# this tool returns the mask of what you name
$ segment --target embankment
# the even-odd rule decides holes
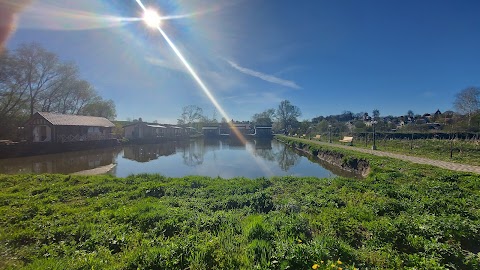
[[[319,145],[302,141],[292,138],[281,136],[274,137],[279,141],[284,143],[308,155],[311,155],[331,164],[343,170],[365,177],[369,174],[370,170],[370,166],[369,161],[363,158],[360,158],[337,151],[323,147]]]

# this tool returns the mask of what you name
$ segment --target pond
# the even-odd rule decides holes
[[[275,140],[250,140],[245,143],[240,141],[231,139],[217,140],[196,139],[194,140],[177,142],[173,141],[157,144],[135,145],[126,145],[121,147],[38,156],[0,160],[0,173],[7,174],[34,173],[51,173],[70,174],[95,169],[94,171],[108,173],[120,177],[124,177],[131,174],[150,173],[158,173],[170,177],[181,177],[189,175],[198,175],[214,177],[231,178],[241,176],[251,178],[292,175],[299,176],[332,177],[339,175],[350,177],[355,177],[351,173],[345,172],[315,158],[306,156]]]

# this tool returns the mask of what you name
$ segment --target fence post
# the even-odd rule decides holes
[[[410,150],[414,149],[413,148],[413,142],[414,136],[413,131],[411,135],[413,136],[411,136],[410,145]]]
[[[450,139],[450,159],[454,158],[453,157],[453,139]]]

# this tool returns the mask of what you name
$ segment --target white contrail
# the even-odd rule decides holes
[[[287,87],[297,89],[301,89],[301,87],[297,85],[294,81],[291,81],[279,78],[272,75],[267,74],[240,66],[234,62],[229,60],[226,61],[234,68],[243,73],[251,76],[256,77],[265,81]]]

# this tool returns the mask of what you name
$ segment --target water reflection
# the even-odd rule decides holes
[[[140,162],[148,162],[157,159],[161,156],[167,156],[172,155],[176,153],[175,142],[165,142],[161,144],[130,145],[124,146],[124,152],[123,156],[124,158]]]
[[[255,141],[254,139],[255,149],[258,150],[271,150],[272,148],[272,140],[270,139],[256,139]]]
[[[44,173],[58,173],[67,174],[85,170],[88,170],[116,163],[116,158],[122,149],[118,147],[116,148],[82,151],[47,155],[9,159],[4,159],[0,160],[0,173],[10,174],[33,173],[37,174]]]
[[[283,147],[279,152],[274,155],[276,155],[276,159],[281,169],[286,172],[288,171],[294,166],[298,163],[300,156],[293,151],[289,148],[287,147]]]
[[[205,152],[205,145],[203,140],[192,140],[187,144],[189,145],[185,144],[184,145],[181,149],[182,154],[183,162],[186,166],[194,167],[203,164],[204,160]]]
[[[272,151],[272,141],[270,140],[255,140],[254,143],[255,147],[255,151],[254,152],[256,156],[261,156],[264,160],[272,162],[276,160],[276,155],[274,151]]]
[[[251,139],[246,142],[230,138],[222,139],[201,139],[179,142],[168,142],[157,144],[135,145],[128,145],[118,148],[103,149],[23,158],[0,160],[0,173],[12,174],[23,173],[61,173],[66,174],[93,169],[112,164],[117,164],[109,173],[121,177],[142,173],[158,173],[172,177],[180,177],[190,175],[197,175],[230,178],[240,176],[252,178],[288,175],[303,176],[331,177],[337,175],[349,176],[338,169],[327,164],[318,165],[320,161],[310,157],[306,157],[281,143],[276,141]]]

